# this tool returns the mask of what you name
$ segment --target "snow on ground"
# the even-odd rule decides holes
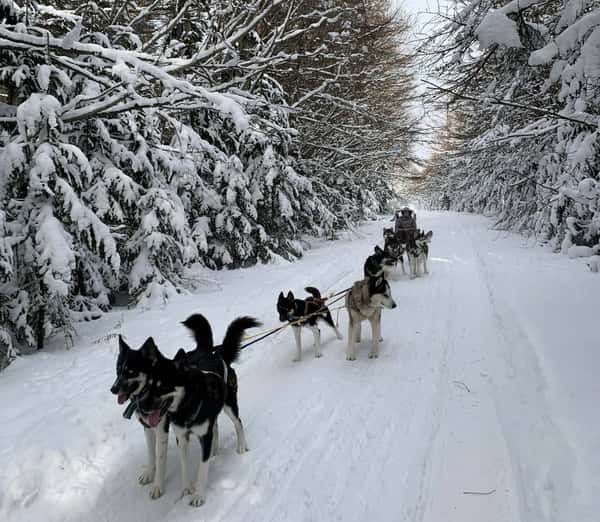
[[[399,308],[383,312],[383,346],[379,360],[368,360],[368,327],[356,363],[344,360],[345,344],[323,327],[324,358],[313,359],[311,335],[306,333],[304,359],[293,364],[294,342],[289,330],[248,349],[238,365],[241,413],[251,451],[241,456],[235,453],[233,428],[227,418],[222,418],[220,454],[211,463],[207,504],[195,509],[179,498],[179,465],[173,436],[170,441],[166,494],[154,502],[136,480],[145,459],[145,442],[138,421],[125,421],[109,388],[114,378],[116,341],[92,342],[120,329],[136,347],[150,334],[165,353],[174,354],[179,346],[193,346],[179,321],[194,311],[208,315],[219,340],[231,318],[239,314],[255,314],[269,326],[277,324],[275,301],[278,291],[313,284],[325,292],[343,289],[361,275],[362,263],[380,237],[383,222],[368,224],[350,239],[317,243],[301,262],[217,273],[203,293],[179,297],[163,310],[114,312],[94,323],[82,325],[75,347],[67,352],[58,347],[16,361],[0,377],[0,520],[7,521],[273,521],[321,521],[592,522],[600,509],[600,425],[597,412],[599,390],[598,301],[600,278],[587,270],[581,260],[572,260],[525,244],[525,239],[491,232],[484,217],[446,213],[420,213],[420,226],[434,230],[430,276],[412,280],[399,276],[391,283]],[[339,316],[344,335],[347,321],[344,311]],[[194,466],[200,456],[195,445]]]

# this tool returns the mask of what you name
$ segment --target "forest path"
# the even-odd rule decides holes
[[[135,480],[145,461],[145,444],[139,423],[123,419],[109,388],[114,378],[115,341],[94,343],[123,319],[122,331],[135,347],[151,334],[167,355],[192,343],[178,322],[194,311],[207,315],[219,340],[234,315],[254,314],[268,326],[277,324],[275,301],[280,289],[300,293],[310,283],[325,292],[341,290],[361,276],[363,261],[381,237],[382,222],[369,223],[350,239],[317,242],[301,261],[212,274],[214,284],[198,294],[181,296],[163,310],[114,312],[96,322],[82,326],[73,350],[56,348],[18,360],[0,375],[0,519],[10,521],[296,521],[331,521],[484,522],[593,521],[600,507],[600,426],[597,419],[600,359],[597,343],[597,301],[600,279],[576,263],[538,248],[524,248],[524,239],[515,236],[499,237],[482,217],[449,213],[419,213],[419,226],[434,231],[429,275],[412,280],[397,273],[391,283],[397,309],[383,311],[383,344],[379,360],[367,359],[370,332],[366,326],[356,362],[345,361],[345,344],[323,326],[323,358],[314,359],[310,332],[304,333],[303,361],[293,364],[294,340],[288,330],[246,350],[237,366],[240,382],[240,405],[250,452],[237,456],[231,422],[222,417],[220,454],[212,460],[206,505],[195,509],[179,498],[179,464],[173,436],[170,443],[165,496],[153,502]],[[346,339],[347,316],[340,312],[341,331]],[[193,443],[191,454],[196,467],[200,449]]]

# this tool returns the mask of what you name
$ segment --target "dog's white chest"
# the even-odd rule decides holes
[[[174,425],[173,426],[174,431],[177,437],[181,437],[185,436],[187,438],[191,434],[192,434],[198,437],[202,437],[208,433],[209,424],[208,420],[200,424],[188,428],[180,426]]]
[[[209,424],[208,420],[198,425],[195,425],[190,428],[190,432],[199,437],[206,435],[208,432]]]

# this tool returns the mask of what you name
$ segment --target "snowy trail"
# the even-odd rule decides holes
[[[499,238],[480,217],[447,213],[421,213],[420,226],[434,230],[430,276],[411,281],[398,275],[391,285],[399,308],[383,312],[383,348],[379,360],[368,360],[368,326],[355,363],[344,360],[345,343],[323,327],[324,358],[314,359],[310,333],[304,333],[303,361],[293,364],[294,337],[287,331],[245,351],[239,364],[241,413],[251,451],[241,457],[234,452],[234,430],[225,416],[220,421],[220,454],[212,460],[206,506],[193,509],[179,498],[179,465],[173,437],[170,442],[166,494],[155,502],[135,480],[145,460],[145,443],[138,422],[126,422],[108,389],[114,378],[115,342],[92,344],[124,318],[122,331],[135,346],[150,334],[168,355],[191,342],[178,322],[196,310],[208,315],[218,340],[235,314],[256,314],[267,326],[276,325],[275,300],[280,289],[300,292],[309,283],[326,292],[343,289],[361,275],[363,260],[380,238],[382,222],[365,225],[361,237],[317,244],[301,262],[218,273],[214,286],[194,296],[182,296],[164,310],[116,312],[85,326],[71,351],[56,349],[17,361],[0,375],[0,519],[11,521],[243,521],[342,521],[479,522],[591,522],[600,508],[600,426],[597,420],[600,360],[596,330],[599,278],[574,262],[536,248],[523,248],[524,240],[514,236]],[[341,332],[346,336],[346,313],[340,313]],[[195,467],[200,449],[192,445]]]

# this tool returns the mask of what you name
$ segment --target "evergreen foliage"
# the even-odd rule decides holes
[[[302,255],[301,235],[323,236],[382,209],[390,195],[389,176],[411,156],[408,128],[409,61],[400,48],[407,26],[386,14],[387,2],[373,2],[367,10],[363,2],[238,1],[57,1],[52,7],[29,1],[0,1],[0,360],[13,359],[18,346],[39,348],[57,330],[72,335],[74,321],[94,319],[110,307],[117,292],[125,292],[141,306],[152,306],[189,287],[195,267],[232,268],[282,258],[290,260]],[[382,92],[366,79],[377,72],[398,96],[392,109],[386,109]],[[313,61],[328,63],[336,78],[312,66]],[[328,53],[323,39],[335,39],[334,52]],[[329,116],[323,111],[326,103],[335,108]],[[329,124],[334,117],[337,131]]]

